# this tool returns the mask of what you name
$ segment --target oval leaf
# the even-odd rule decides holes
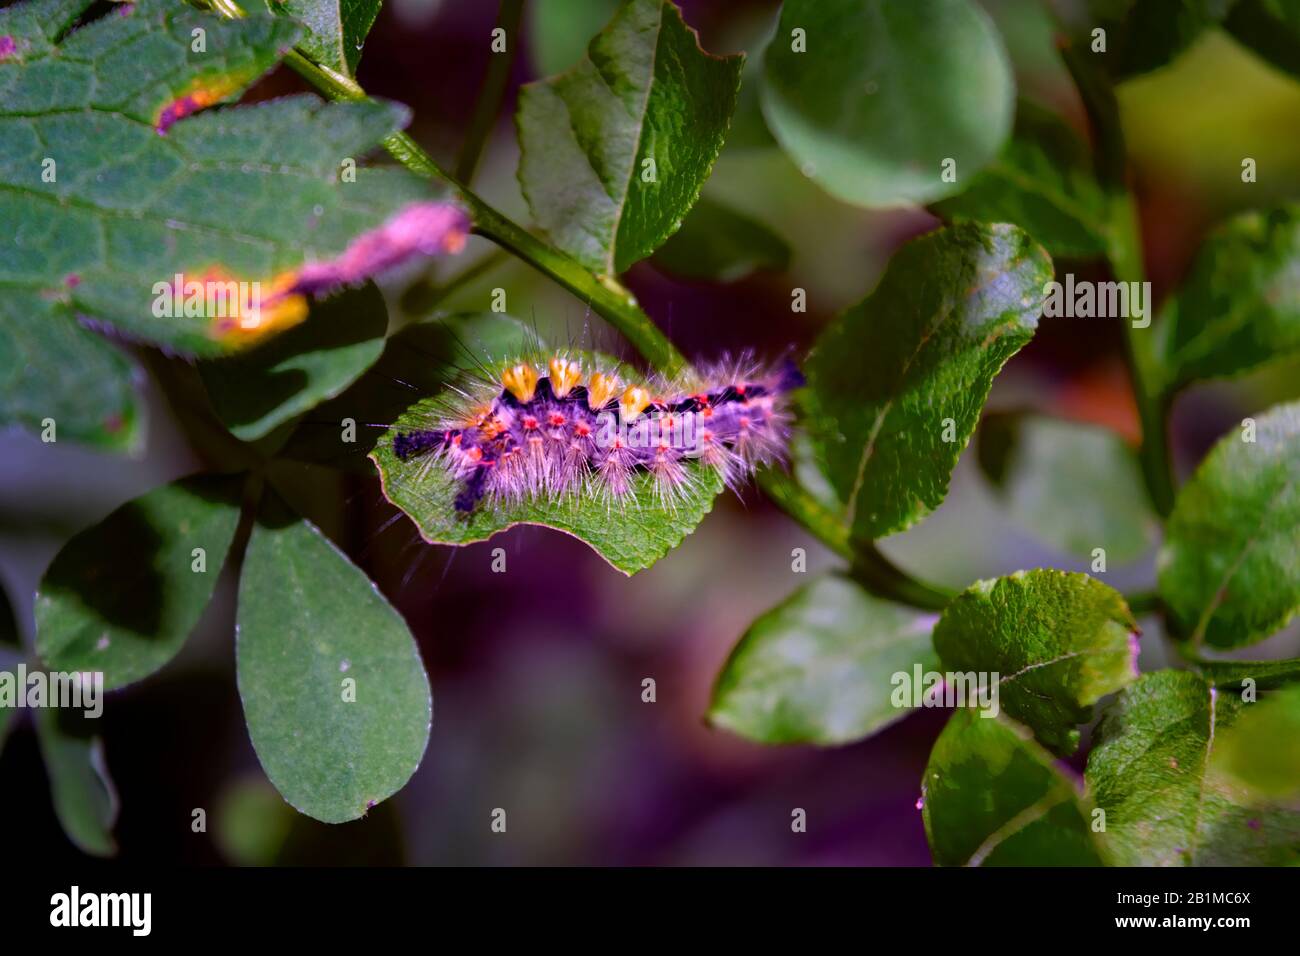
[[[1079,743],[1078,726],[1092,719],[1092,704],[1137,678],[1137,625],[1120,593],[1087,575],[1050,570],[1034,570],[974,584],[946,607],[934,632],[934,645],[946,672],[997,673],[1001,710],[1030,727],[1044,744],[1057,752],[1072,753]]]
[[[242,477],[199,476],[167,484],[121,506],[101,522],[73,537],[59,552],[40,582],[35,604],[37,653],[54,669],[65,671],[103,671],[106,688],[116,688],[143,678],[163,667],[180,650],[209,602],[239,522]]]
[[[1072,782],[1056,766],[1051,755],[1035,742],[1028,730],[1002,717],[989,718],[970,708],[957,709],[932,748],[922,784],[922,807],[926,833],[936,865],[944,866],[1094,866],[1104,863],[1103,849],[1092,829],[1091,807]]]
[[[1296,530],[1300,525],[1300,402],[1277,407],[1220,440],[1177,496],[1159,561],[1159,587],[1184,636],[1224,649],[1255,643],[1283,627],[1300,607],[1300,550],[1296,545]]]
[[[958,192],[968,179],[998,155],[1011,129],[1014,105],[1014,83],[1009,61],[995,26],[977,4],[965,0],[786,0],[773,42],[767,49],[761,91],[762,108],[772,133],[804,172],[837,198],[859,205],[876,206],[931,201]],[[953,163],[951,176],[945,176],[945,163]]]
[[[402,787],[419,766],[429,737],[433,701],[419,652],[403,619],[356,566],[313,526],[274,504],[265,509],[252,533],[242,571],[237,624],[237,675],[247,725],[258,757],[271,782],[294,808],[325,823],[355,820]]]
[[[1119,696],[1097,727],[1085,775],[1099,807],[1104,810],[1109,844],[1119,865],[1138,866],[1194,865],[1207,866],[1280,865],[1300,863],[1300,812],[1293,808],[1251,806],[1247,801],[1249,795],[1238,785],[1212,769],[1219,740],[1241,713],[1244,704],[1234,695],[1214,688],[1196,674],[1166,670],[1146,675]]]
[[[1300,350],[1300,206],[1289,206],[1266,213],[1252,212],[1234,218],[1208,238],[1197,256],[1187,280],[1165,310],[1158,328],[1167,387],[1176,388],[1194,380],[1242,373]]]
[[[915,665],[931,672],[938,662],[929,642],[935,617],[873,597],[849,579],[832,574],[810,583],[754,621],[731,653],[718,678],[708,716],[710,722],[761,743],[841,744],[866,737],[911,712],[892,703],[895,674],[904,673],[911,679]]]
[[[112,833],[119,810],[118,796],[107,767],[102,739],[91,732],[90,721],[74,713],[53,708],[39,708],[33,711],[37,738],[48,776],[53,806],[65,834],[83,852],[96,856],[112,856],[118,851]]]
[[[909,527],[943,502],[958,457],[973,433],[993,379],[1004,363],[1034,335],[1052,265],[1046,253],[1022,231],[1010,225],[961,224],[927,234],[904,245],[894,256],[874,293],[843,314],[820,336],[807,363],[806,416],[818,456],[845,507],[841,519],[859,538],[872,539]]]
[[[1034,415],[1002,414],[986,416],[980,428],[979,464],[993,482],[1010,517],[1023,528],[1064,553],[1083,558],[1093,557],[1094,548],[1103,548],[1109,561],[1123,563],[1145,555],[1155,543],[1160,527],[1143,490],[1141,472],[1135,455],[1119,436],[1106,428]]]
[[[568,72],[521,88],[517,117],[521,154],[518,178],[534,217],[556,244],[594,272],[618,274],[651,253],[676,230],[696,199],[720,150],[737,98],[744,56],[715,57],[701,50],[696,33],[685,25],[677,8],[665,0],[630,0],[589,44],[586,59]]]

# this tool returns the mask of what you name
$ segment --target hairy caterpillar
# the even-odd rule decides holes
[[[714,470],[733,489],[757,466],[784,458],[790,422],[788,395],[804,381],[792,361],[766,368],[746,358],[698,372],[681,381],[657,380],[629,383],[615,371],[562,352],[542,362],[524,359],[505,364],[499,374],[461,389],[441,406],[428,427],[396,430],[391,451],[401,462],[427,455],[429,467],[443,467],[459,485],[454,504],[457,512],[472,513],[481,503],[511,505],[530,500],[554,500],[588,489],[613,502],[628,495],[633,473],[649,472],[660,500],[670,506],[696,480],[686,462],[693,459]]]

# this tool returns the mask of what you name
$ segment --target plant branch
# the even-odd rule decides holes
[[[574,259],[544,243],[489,205],[456,177],[446,172],[404,132],[395,132],[382,142],[394,159],[415,174],[447,183],[467,209],[479,233],[537,269],[583,300],[620,332],[651,367],[669,376],[687,368],[687,360],[639,306],[634,297],[614,277],[593,274]],[[850,564],[850,574],[869,591],[881,597],[929,610],[941,610],[953,598],[953,592],[917,580],[896,566],[870,542],[854,541],[840,521],[790,476],[776,469],[765,469],[758,477],[759,484],[778,506]],[[315,63],[295,48],[286,57],[287,64],[330,98],[349,101],[368,98],[364,90],[350,77]],[[212,0],[213,7],[227,16],[243,16],[234,0]],[[458,163],[462,173],[471,167]]]
[[[1094,132],[1097,176],[1111,198],[1111,209],[1107,256],[1117,281],[1142,283],[1146,280],[1137,210],[1127,180],[1127,153],[1116,99],[1109,79],[1076,45],[1066,45],[1060,53],[1076,85]],[[1149,326],[1140,330],[1125,318],[1125,351],[1142,433],[1139,459],[1147,491],[1156,513],[1165,518],[1172,512],[1175,484],[1169,452],[1168,420],[1169,400],[1162,387],[1151,351]]]
[[[467,185],[471,184],[481,156],[500,109],[515,56],[523,7],[523,0],[501,0],[494,31],[501,30],[507,41],[504,53],[491,53],[483,86],[479,96],[455,166],[455,177]]]

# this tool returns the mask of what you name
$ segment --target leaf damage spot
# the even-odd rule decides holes
[[[216,104],[238,92],[245,86],[245,79],[237,76],[223,76],[196,79],[187,92],[163,104],[155,114],[154,126],[159,135],[165,135],[174,124],[191,115]]]
[[[352,241],[343,253],[334,259],[305,264],[300,271],[295,288],[299,292],[329,292],[345,285],[355,285],[419,255],[428,256],[459,253],[464,247],[471,225],[468,215],[460,207],[448,202],[429,201],[409,204],[387,220],[382,226],[361,234]]]
[[[212,337],[221,340],[247,343],[298,324],[306,317],[308,309],[307,298],[295,290],[297,274],[291,271],[283,272],[268,280],[247,281],[236,277],[221,265],[213,265],[197,272],[177,273],[171,283],[160,283],[155,289],[154,315],[160,317],[206,318],[209,322]]]

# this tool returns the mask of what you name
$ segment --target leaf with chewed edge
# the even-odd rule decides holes
[[[516,114],[520,147],[519,182],[536,220],[558,246],[593,271],[613,276],[652,253],[676,230],[696,200],[722,146],[738,95],[744,55],[720,57],[705,52],[675,5],[665,0],[631,0],[618,10],[608,25],[591,40],[586,57],[569,71],[522,87]]]
[[[594,488],[556,498],[532,498],[516,504],[483,503],[468,514],[458,512],[454,504],[461,485],[447,471],[420,455],[402,462],[394,453],[390,442],[381,442],[370,455],[379,470],[386,498],[413,519],[423,538],[433,544],[463,545],[481,541],[517,524],[532,524],[563,531],[587,543],[611,565],[629,575],[649,567],[681,543],[711,509],[715,498],[724,489],[721,475],[697,461],[683,462],[692,479],[685,483],[676,499],[666,503],[659,497],[652,476],[644,471],[632,475],[629,492],[622,501],[605,500]],[[442,399],[437,396],[421,400],[398,417],[390,433],[426,429],[442,412]],[[622,369],[614,358],[586,352],[570,353],[587,368]],[[635,380],[635,373],[623,368],[627,380]]]
[[[421,762],[430,734],[433,700],[419,651],[404,620],[360,569],[314,527],[269,494],[252,534],[244,561],[238,600],[236,656],[239,693],[253,746],[269,779],[289,803],[299,811],[329,824],[356,819],[404,786]]]

